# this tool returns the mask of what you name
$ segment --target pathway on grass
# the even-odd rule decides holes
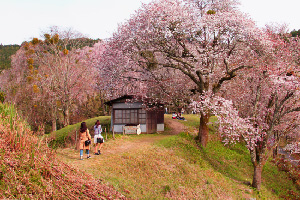
[[[75,150],[74,148],[66,148],[57,150],[57,156],[65,162],[75,167],[83,170],[87,167],[89,167],[92,165],[99,164],[104,162],[112,156],[115,155],[120,155],[126,152],[139,151],[145,149],[150,149],[154,143],[167,137],[178,134],[181,132],[185,131],[185,126],[177,120],[169,118],[171,119],[165,119],[165,123],[168,128],[168,130],[158,135],[148,134],[142,134],[138,136],[130,137],[131,136],[126,137],[126,135],[123,139],[111,140],[110,139],[109,143],[104,143],[101,155],[94,155],[94,147],[92,147],[90,153],[92,157],[89,159],[79,160],[79,150]],[[86,158],[85,154],[83,158]]]

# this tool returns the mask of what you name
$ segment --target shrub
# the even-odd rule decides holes
[[[53,150],[47,147],[46,143],[43,137],[39,138],[33,134],[27,123],[20,118],[13,106],[0,103],[0,191],[0,199],[125,199],[125,197],[110,187],[103,184],[98,180],[96,180],[91,176],[71,167],[57,159]]]

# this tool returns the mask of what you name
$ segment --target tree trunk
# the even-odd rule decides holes
[[[261,188],[261,182],[262,168],[264,168],[260,165],[256,165],[255,167],[254,165],[254,173],[253,178],[252,187],[256,188],[259,191]]]
[[[57,129],[56,118],[53,118],[52,121],[52,132],[56,131]]]
[[[52,105],[51,109],[52,108],[50,112],[51,112],[52,128],[52,132],[56,131],[57,129],[57,110],[56,103],[55,99],[53,103],[52,101]]]
[[[70,124],[69,119],[69,108],[67,105],[66,108],[65,108],[63,113],[64,115],[64,127],[68,126]]]
[[[200,144],[204,147],[206,147],[208,140],[209,129],[208,126],[209,118],[209,114],[206,114],[201,112],[200,122],[199,133],[199,140]]]
[[[276,158],[278,154],[278,146],[276,146],[273,150],[273,158]]]

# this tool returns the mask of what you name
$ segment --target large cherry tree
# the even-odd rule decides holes
[[[238,71],[247,68],[254,67],[259,60],[267,53],[267,49],[270,48],[269,41],[263,31],[258,28],[252,20],[236,8],[236,1],[229,0],[211,1],[156,0],[148,4],[144,4],[126,23],[120,25],[110,42],[115,49],[121,51],[123,56],[130,60],[132,71],[146,70],[150,75],[167,74],[167,69],[172,69],[176,75],[175,77],[184,77],[188,79],[187,84],[183,86],[186,90],[195,92],[199,95],[203,95],[208,92],[217,93],[224,83],[233,79]],[[201,112],[199,134],[199,138],[202,145],[206,146],[208,139],[208,121],[210,116],[209,112]],[[171,87],[176,90],[176,83]],[[118,69],[122,69],[121,65]]]
[[[267,31],[270,35],[273,41],[273,56],[268,57],[255,68],[237,74],[237,78],[224,86],[222,93],[222,97],[211,94],[206,94],[211,98],[203,98],[201,103],[197,105],[205,105],[202,109],[211,111],[218,117],[219,125],[219,131],[225,144],[233,144],[243,139],[251,155],[251,161],[254,167],[254,172],[252,186],[260,190],[261,186],[261,179],[263,167],[278,145],[281,139],[290,136],[292,137],[299,132],[300,119],[299,115],[300,109],[300,102],[299,104],[300,94],[299,54],[300,45],[298,39],[289,38],[287,34],[268,29]],[[294,149],[297,151],[297,144]]]

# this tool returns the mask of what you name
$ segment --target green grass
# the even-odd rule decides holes
[[[179,156],[184,157],[185,157],[185,159],[191,163],[196,164],[196,163],[200,165],[200,166],[204,166],[205,164],[203,161],[201,152],[196,144],[196,143],[193,136],[186,133],[180,133],[180,135],[178,136],[169,137],[163,140],[161,140],[156,144],[168,148],[172,148],[176,150]]]
[[[10,124],[10,128],[13,128],[13,125],[14,119],[16,116],[17,115],[16,110],[14,106],[9,104],[4,104],[0,103],[0,113],[2,116],[2,120],[4,120],[3,123],[7,123]]]
[[[76,138],[76,133],[77,135],[80,128],[81,122],[73,125],[69,125],[61,129],[54,132],[50,133],[48,137],[52,138],[51,142],[49,144],[50,147],[55,148],[62,147],[66,147],[67,144],[73,143],[74,146],[74,141]],[[100,116],[98,117],[97,117],[86,120],[85,121],[89,130],[92,131],[96,121],[99,120],[103,130],[104,131],[106,127],[107,132],[109,132],[110,124],[110,116]],[[109,137],[112,137],[110,134]]]
[[[263,179],[264,187],[269,191],[283,197],[288,198],[291,191],[293,191],[297,193],[298,197],[297,199],[298,199],[300,195],[300,191],[292,182],[289,177],[287,173],[283,171],[279,171],[277,167],[272,163],[274,162],[268,161],[264,167],[263,172]],[[295,198],[291,197],[289,198],[293,199]]]
[[[252,181],[253,172],[254,168],[251,162],[250,154],[248,150],[243,143],[239,143],[233,146],[224,146],[224,144],[220,142],[215,131],[217,126],[213,124],[213,122],[217,121],[216,117],[211,117],[210,122],[212,122],[210,125],[210,139],[208,143],[207,147],[202,149],[202,156],[203,160],[207,161],[214,170],[233,180],[237,181],[244,184],[250,184]],[[288,192],[289,191],[293,191],[300,192],[289,178],[287,173],[278,170],[278,169],[273,163],[270,159],[266,164],[263,169],[262,176],[262,191],[256,195],[260,198],[264,198],[268,199],[275,194],[275,196],[282,197],[286,197]],[[199,127],[199,116],[191,115],[186,116],[187,121],[181,121],[187,126],[194,126]]]

